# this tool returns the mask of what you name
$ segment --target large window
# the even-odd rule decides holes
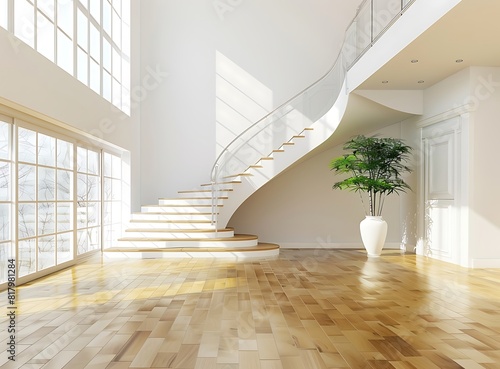
[[[130,0],[0,0],[0,25],[63,69],[126,113],[130,115]]]
[[[13,204],[12,187],[12,169],[13,165],[12,156],[12,125],[8,120],[0,116],[0,283],[6,282],[7,274],[7,261],[13,254],[12,213]]]
[[[109,152],[106,146],[98,147],[79,137],[51,131],[16,119],[0,116],[0,285],[6,282],[8,259],[16,258],[18,278],[36,277],[39,272],[46,271],[76,259],[83,255],[110,246],[119,236],[122,229],[122,180],[122,160],[119,152]]]

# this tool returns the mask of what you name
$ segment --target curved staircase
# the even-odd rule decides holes
[[[134,213],[123,238],[119,239],[117,246],[104,250],[105,256],[150,257],[222,257],[241,258],[278,256],[279,245],[259,242],[257,236],[236,234],[227,225],[231,217],[240,205],[257,190],[270,180],[329,138],[337,128],[346,108],[348,97],[346,82],[347,67],[352,67],[359,57],[369,50],[378,37],[417,0],[405,0],[388,24],[371,37],[371,42],[367,44],[357,36],[366,26],[366,22],[353,20],[347,31],[342,49],[332,68],[321,78],[267,115],[247,128],[222,150],[212,169],[211,182],[193,190],[180,191],[175,199],[160,199],[157,205],[143,206],[140,213]],[[364,2],[358,13],[371,12],[370,22],[377,19],[372,2]]]
[[[178,192],[178,198],[160,198],[158,204],[142,206],[140,213],[133,213],[124,237],[119,239],[116,246],[104,250],[106,257],[136,257],[143,258],[206,257],[231,258],[235,259],[273,257],[279,255],[279,245],[270,243],[260,243],[256,235],[235,234],[233,229],[227,227],[227,223],[234,212],[252,193],[330,136],[337,126],[347,104],[347,95],[341,94],[330,111],[310,127],[304,128],[274,150],[267,156],[262,157],[239,173],[225,177],[216,183],[217,189],[214,198],[213,183],[203,184],[197,189]]]
[[[142,206],[140,213],[133,213],[124,237],[118,240],[117,246],[104,250],[106,257],[132,257],[147,258],[202,257],[237,258],[273,257],[279,255],[279,245],[259,242],[257,236],[252,235],[234,234],[234,229],[225,227],[216,229],[212,221],[212,203],[211,190],[204,189],[203,184],[198,190],[180,191],[178,198],[168,199],[159,199],[158,205],[152,205]],[[223,195],[218,200],[217,208],[221,210],[224,201],[233,190],[233,186],[240,185],[240,181],[234,180],[224,184]]]

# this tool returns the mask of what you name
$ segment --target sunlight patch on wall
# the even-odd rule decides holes
[[[220,52],[216,51],[216,155],[219,155],[222,150],[236,137],[244,130],[251,125],[259,120],[273,109],[273,92],[266,86],[234,62]]]

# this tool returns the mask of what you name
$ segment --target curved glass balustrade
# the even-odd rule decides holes
[[[223,150],[214,163],[211,174],[212,192],[212,223],[217,229],[217,206],[219,198],[219,185],[227,182],[245,172],[250,166],[255,165],[261,158],[270,156],[274,150],[278,149],[314,123],[330,110],[341,92],[342,87],[347,71],[415,0],[366,0],[360,6],[355,17],[346,31],[343,46],[333,66],[324,76],[270,113],[246,129],[227,146]]]

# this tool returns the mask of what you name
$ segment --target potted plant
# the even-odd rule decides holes
[[[401,139],[390,138],[368,137],[358,135],[345,143],[343,148],[347,153],[330,161],[330,169],[339,174],[347,174],[351,176],[334,184],[332,188],[337,189],[354,191],[359,193],[365,210],[365,219],[360,222],[360,230],[363,243],[369,256],[374,257],[379,256],[384,245],[387,232],[387,224],[382,217],[382,212],[386,196],[403,192],[410,188],[402,178],[402,174],[412,172],[406,163],[409,159],[412,148],[404,143]],[[363,199],[363,193],[367,194],[368,200],[368,209]]]

